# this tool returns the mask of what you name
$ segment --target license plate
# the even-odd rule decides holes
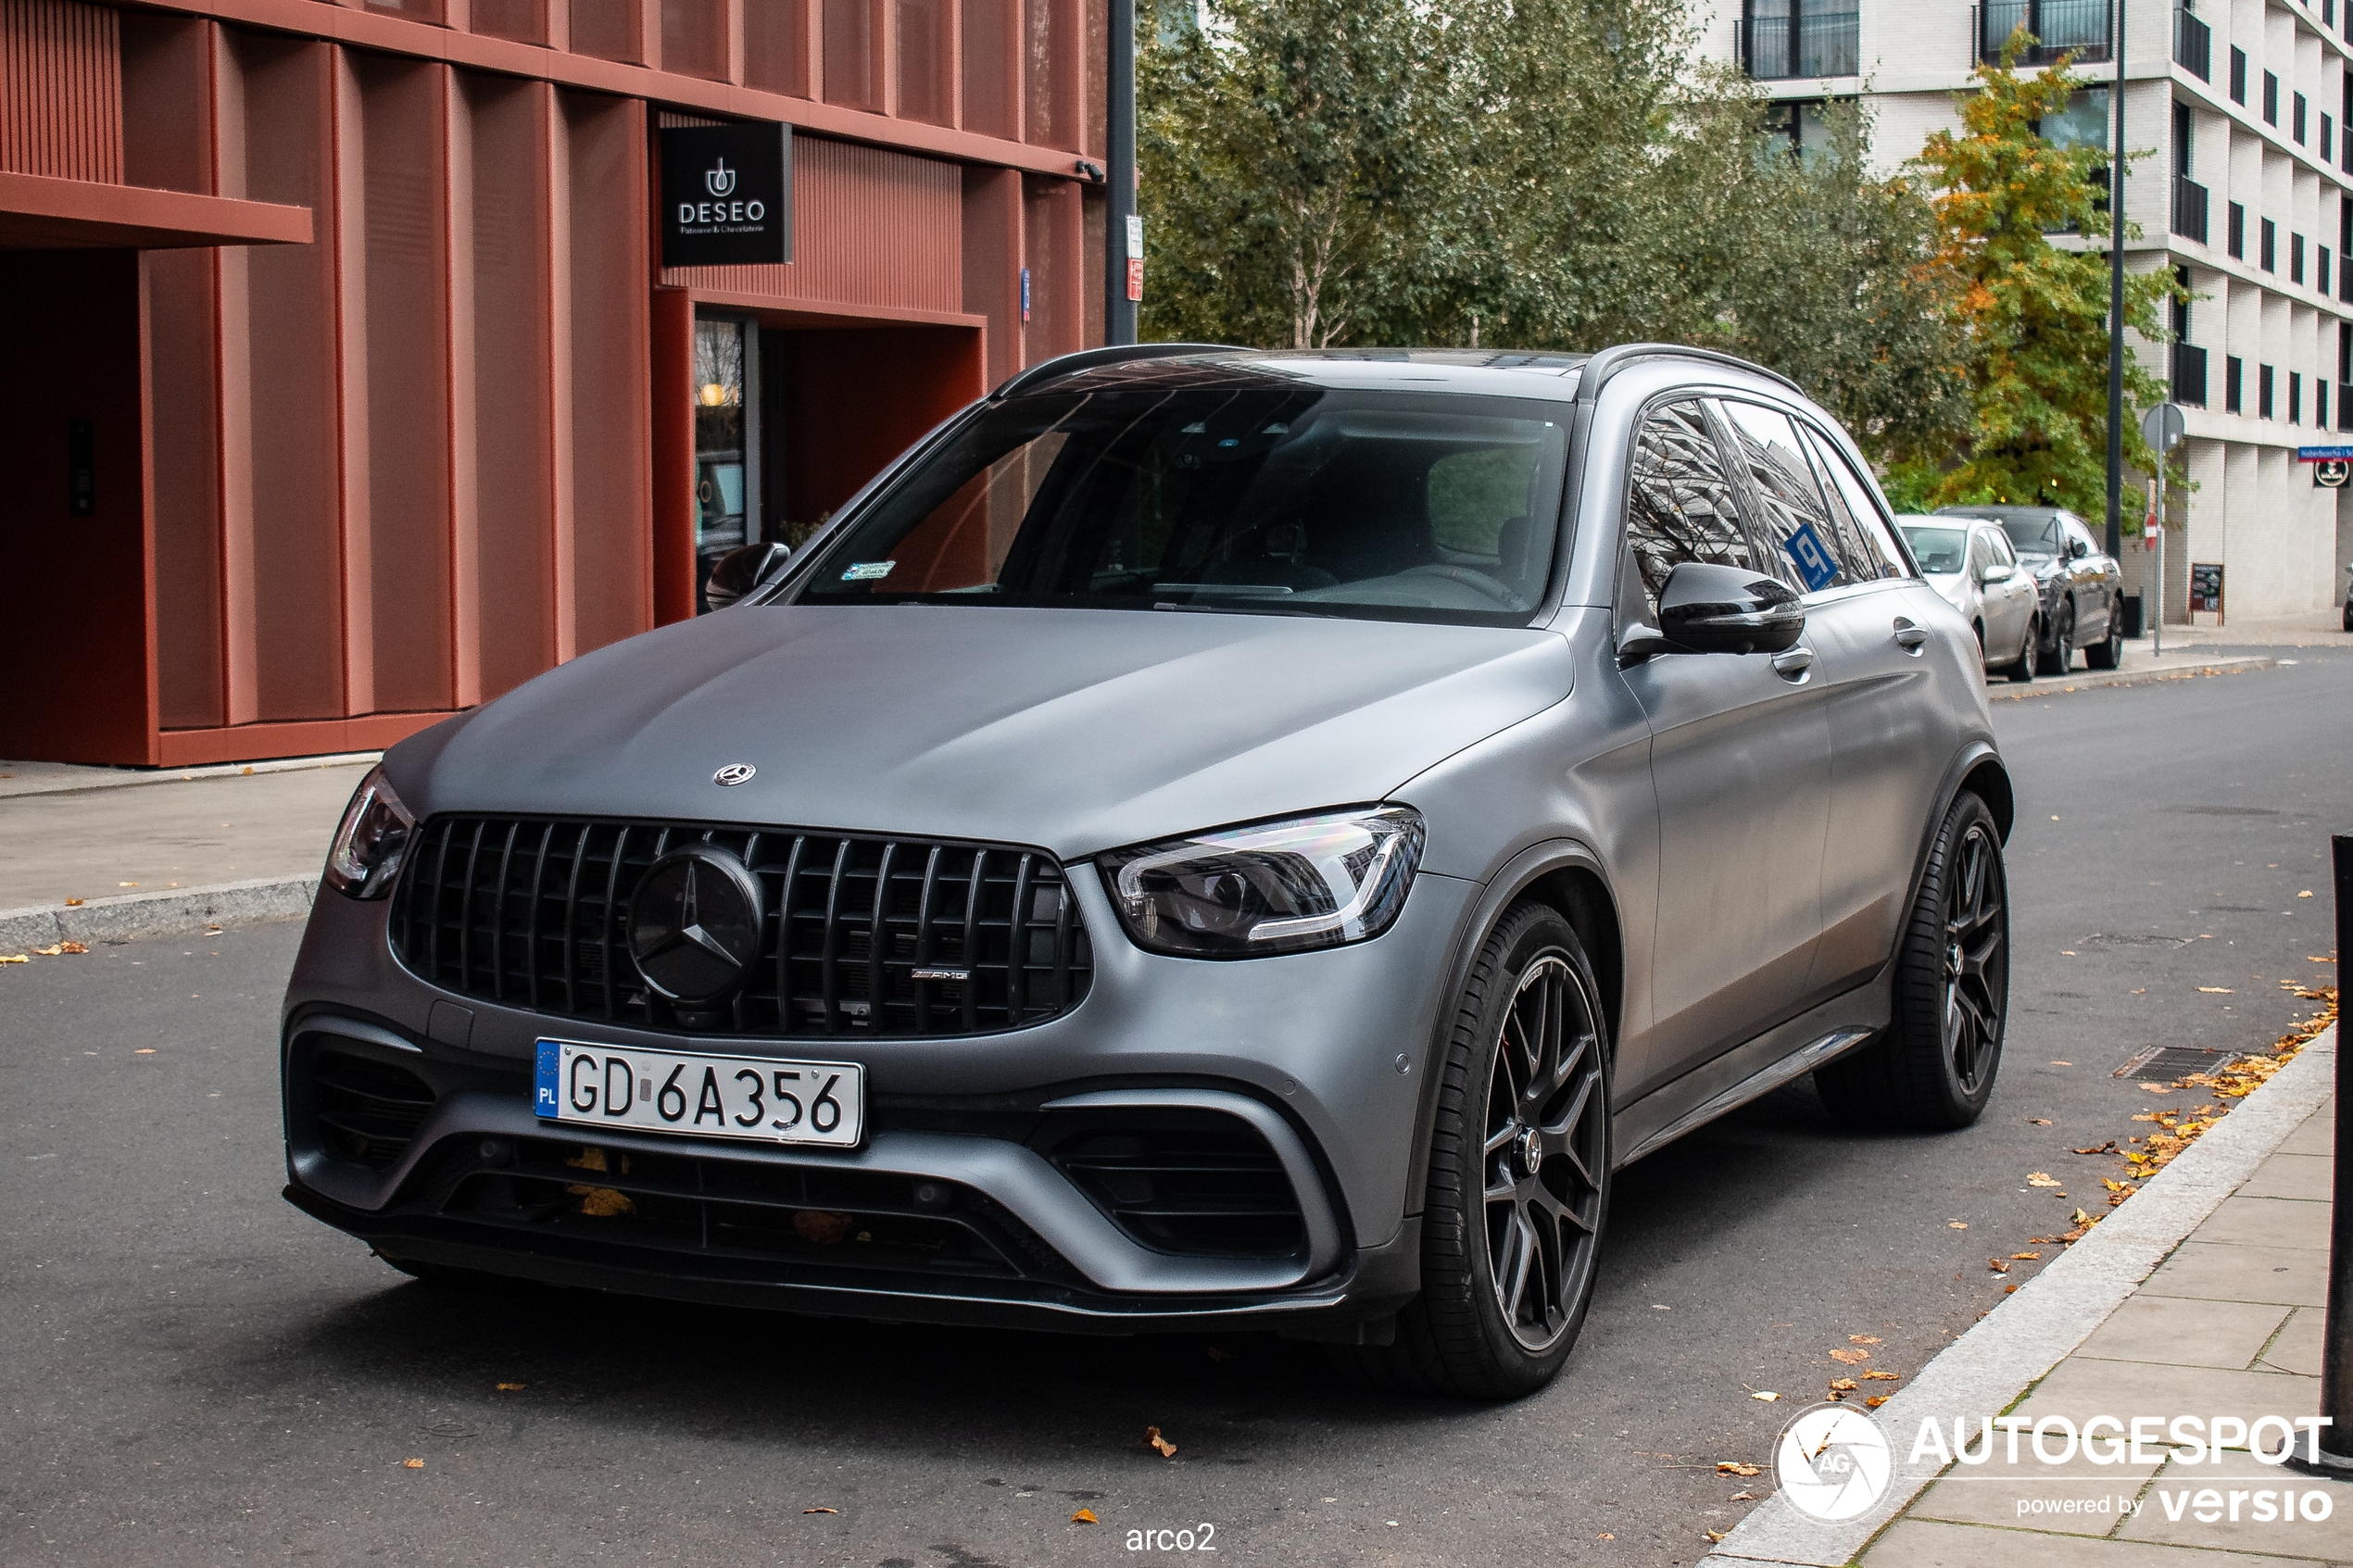
[[[863,1106],[862,1067],[853,1063],[782,1060],[766,1057],[664,1052],[543,1038],[537,1042],[535,1110],[540,1119],[564,1123],[780,1143],[853,1148],[862,1140]]]

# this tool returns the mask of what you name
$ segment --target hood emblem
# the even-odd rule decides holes
[[[668,1000],[692,1005],[718,1002],[736,992],[759,957],[762,927],[761,885],[736,857],[711,844],[694,844],[661,857],[647,870],[631,897],[627,934],[631,960],[649,988]]]
[[[715,784],[724,787],[737,785],[749,781],[756,773],[757,770],[754,764],[737,762],[720,767],[711,777]]]

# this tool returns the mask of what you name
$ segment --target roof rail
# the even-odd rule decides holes
[[[1239,352],[1236,345],[1213,344],[1164,342],[1126,345],[1109,345],[1064,354],[1013,374],[989,395],[989,401],[998,401],[1063,377],[1107,365],[1200,353]]]
[[[1757,374],[1782,385],[1802,397],[1806,395],[1792,379],[1776,371],[1724,353],[1694,346],[1650,343],[1634,343],[1605,347],[1593,354],[1584,366],[1578,392],[1579,401],[1590,401],[1617,372],[1642,359],[1668,357],[1693,358]]]

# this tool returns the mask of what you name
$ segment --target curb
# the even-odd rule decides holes
[[[1911,1432],[1924,1416],[1999,1414],[2085,1341],[2191,1233],[2273,1152],[2334,1090],[2338,1028],[2334,1024],[2048,1268],[1933,1358],[1875,1417],[1888,1433]],[[1852,1562],[1887,1524],[1905,1512],[1945,1466],[1897,1459],[1880,1503],[1856,1519],[1828,1524],[1805,1517],[1777,1493],[1761,1503],[1701,1561],[1701,1568],[1838,1568]]]
[[[319,884],[316,875],[292,879],[261,878],[191,888],[99,898],[73,907],[34,907],[0,911],[0,951],[21,952],[69,940],[86,943],[127,941],[137,937],[199,934],[210,926],[287,918],[308,913]]]
[[[2270,656],[2237,656],[2193,662],[2172,667],[2076,673],[2057,677],[2043,677],[2031,684],[1996,691],[1988,686],[1988,701],[2016,701],[2082,690],[2143,685],[2210,675],[2238,673],[2276,667],[2277,659]]]
[[[381,760],[381,751],[326,754],[241,763],[211,764],[182,768],[117,770],[90,767],[81,773],[56,778],[10,779],[0,783],[0,799],[128,787],[357,766]]]

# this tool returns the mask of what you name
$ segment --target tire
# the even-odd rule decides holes
[[[1479,1399],[1507,1399],[1534,1392],[1548,1384],[1569,1357],[1592,1298],[1611,1181],[1607,1025],[1592,968],[1574,929],[1549,906],[1523,901],[1508,909],[1487,936],[1457,998],[1441,1073],[1423,1223],[1420,1295],[1399,1313],[1393,1345],[1336,1349],[1336,1359],[1357,1377],[1385,1387]]]
[[[2100,643],[2084,650],[2087,666],[2093,670],[2108,671],[2120,668],[2123,660],[2124,647],[2122,635],[2120,605],[2112,597],[2108,618],[2107,634]]]
[[[2038,659],[2038,672],[2045,675],[2064,675],[2071,671],[2074,658],[2073,638],[2075,621],[2075,609],[2072,600],[2062,604],[2049,647]]]
[[[1990,1097],[1998,1072],[2007,1016],[2008,934],[2006,877],[1998,825],[1982,799],[1964,791],[1947,809],[1896,952],[1890,1027],[1867,1047],[1815,1073],[1815,1081],[1825,1105],[1840,1119],[1926,1130],[1955,1130],[1977,1121]]]
[[[2033,679],[2040,626],[2038,618],[2030,618],[2018,658],[2007,667],[2007,678],[2015,683],[2025,683]]]

